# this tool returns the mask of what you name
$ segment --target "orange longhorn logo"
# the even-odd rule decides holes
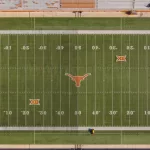
[[[76,84],[76,87],[80,87],[81,80],[82,82],[84,79],[90,75],[92,74],[90,73],[88,73],[82,76],[74,76],[70,74],[66,73],[65,75],[70,77]]]
[[[126,55],[124,56],[120,56],[116,55],[117,59],[116,62],[124,62],[122,61],[126,62]]]

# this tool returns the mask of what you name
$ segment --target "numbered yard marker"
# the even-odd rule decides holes
[[[40,101],[39,103],[40,99],[28,99],[30,100],[30,104],[28,105],[40,105]]]
[[[116,55],[117,59],[116,58],[116,62],[126,62],[126,55],[122,56],[120,56]]]

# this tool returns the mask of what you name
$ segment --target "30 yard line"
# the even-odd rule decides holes
[[[44,46],[43,48],[43,128],[44,126],[44,97],[45,99],[44,94],[44,89],[45,91],[44,86],[45,88],[44,83],[45,85],[44,80],[44,75],[45,71],[44,64],[44,53],[45,55],[44,50]],[[43,36],[43,47],[45,43],[44,42],[44,33]]]
[[[87,109],[87,79],[86,82],[86,127],[87,125],[87,114],[88,116],[87,112],[88,114]],[[86,35],[86,74],[87,72],[87,33]]]
[[[146,60],[147,66],[147,72],[146,76],[147,80],[147,111],[148,113],[148,106],[149,102],[148,104],[149,98],[148,93],[149,95],[148,90],[149,92],[149,88],[148,83],[149,85],[148,79],[149,81],[148,75],[149,77],[148,70],[149,72],[148,67],[149,67],[148,64],[148,49],[147,52]],[[146,46],[148,46],[148,36],[146,34]],[[148,127],[148,118],[149,118],[147,113],[147,125]]]
[[[10,47],[9,47],[8,51],[8,127],[9,125],[9,53]],[[8,34],[8,47],[9,45],[10,46],[10,40],[9,42],[10,38]]]
[[[104,70],[105,64],[105,46],[104,43],[105,45],[104,39],[105,41],[104,37],[105,39],[105,35],[103,35],[103,126],[105,126],[105,68]]]
[[[60,127],[61,125],[61,49],[60,51]],[[60,47],[62,50],[61,45],[61,33],[60,36]]]
[[[138,127],[139,125],[139,113],[140,115],[139,110],[139,91],[140,93],[139,88],[139,60],[140,62],[139,55],[139,34],[138,37]]]
[[[96,70],[96,49],[95,52],[95,127],[96,125],[96,97],[97,99],[96,94],[96,89],[97,91],[96,86],[96,81],[97,83],[96,78],[97,73]],[[95,46],[96,44],[96,34],[95,36]]]
[[[113,49],[112,51],[112,113],[113,111]],[[112,116],[112,127],[114,123],[113,122],[113,113]],[[112,35],[112,47],[113,45],[113,33]]]
[[[18,56],[19,58],[18,53],[18,34],[17,37],[17,127],[18,125]]]
[[[129,112],[130,110],[130,49],[129,51]],[[130,34],[129,36],[129,48],[130,46]],[[130,125],[130,114],[129,116],[129,127]]]

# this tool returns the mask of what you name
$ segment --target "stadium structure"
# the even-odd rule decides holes
[[[54,11],[58,10],[63,11],[81,10],[86,11],[109,11],[113,10],[118,11],[126,11],[130,10],[143,11],[149,11],[150,3],[150,1],[148,0],[0,0],[0,10],[3,11]]]

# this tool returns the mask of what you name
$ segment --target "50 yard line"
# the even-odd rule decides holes
[[[86,81],[86,127],[87,125],[87,79]],[[86,35],[86,74],[87,72],[87,33]]]

